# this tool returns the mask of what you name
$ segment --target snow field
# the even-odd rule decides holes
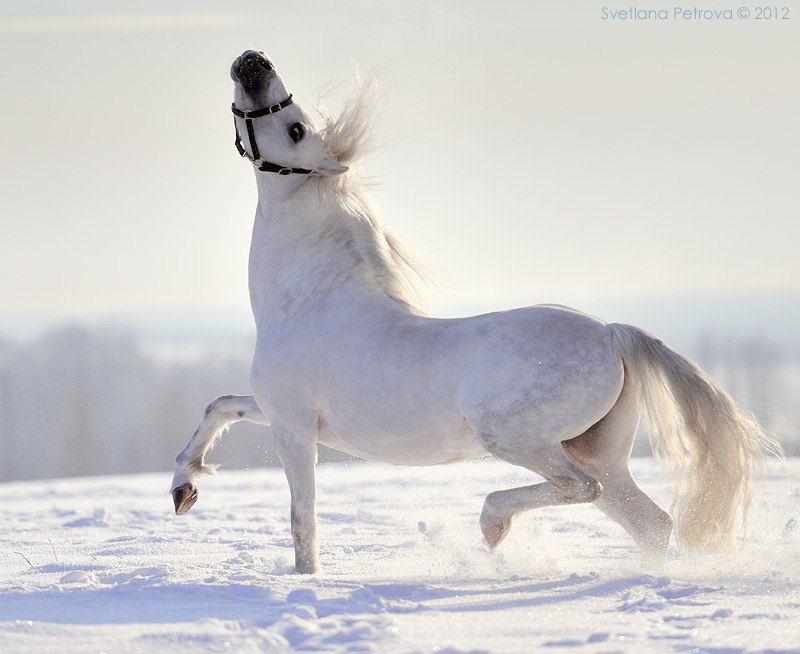
[[[168,473],[0,484],[3,528],[0,534],[0,640],[3,652],[293,652],[715,652],[800,652],[800,493],[787,468],[770,463],[758,484],[748,547],[724,555],[691,557],[673,552],[664,571],[641,571],[636,548],[625,532],[591,506],[553,507],[519,517],[506,541],[492,554],[481,541],[477,521],[485,494],[493,490],[536,482],[535,474],[491,460],[430,468],[405,468],[374,464],[326,464],[317,469],[323,572],[312,576],[294,575],[287,486],[280,469],[228,471],[201,480],[199,503],[185,517],[172,515]],[[641,486],[665,507],[670,496],[658,466],[649,459],[636,459],[632,469]],[[790,460],[791,472],[800,473],[800,459]]]

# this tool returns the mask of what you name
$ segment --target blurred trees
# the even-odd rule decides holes
[[[80,327],[65,327],[48,333],[31,343],[15,346],[6,343],[0,347],[0,480],[161,470],[170,470],[178,452],[185,446],[209,402],[222,393],[247,393],[250,362],[248,346],[215,354],[212,347],[191,356],[172,356],[162,351],[149,351],[146,343],[132,333],[115,329],[91,330]],[[219,452],[224,465],[263,465],[265,457],[253,461],[255,447],[252,442],[245,448]],[[237,438],[271,443],[268,430],[236,426]]]

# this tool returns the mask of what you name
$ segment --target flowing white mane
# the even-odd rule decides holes
[[[383,221],[379,208],[366,193],[362,177],[356,170],[341,176],[318,177],[319,189],[325,201],[338,204],[347,218],[330,225],[333,239],[354,248],[354,261],[366,263],[372,276],[386,294],[422,315],[427,314],[430,308],[428,288],[431,279],[430,268],[418,254],[401,240]],[[324,122],[322,133],[329,155],[340,163],[351,166],[371,149],[373,133],[373,122],[378,96],[378,77],[374,72],[364,77],[357,77],[357,83],[345,101],[338,115],[334,117],[321,100],[317,100],[315,107]]]
[[[324,122],[322,133],[330,156],[340,163],[350,165],[355,162],[369,150],[374,135],[373,122],[378,104],[380,86],[378,74],[374,71],[364,76],[356,75],[355,85],[344,102],[337,116],[333,115],[320,97],[313,105]]]

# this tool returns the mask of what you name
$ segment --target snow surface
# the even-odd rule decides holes
[[[523,515],[497,553],[487,552],[476,523],[486,493],[500,488],[532,483],[536,476],[498,461],[481,461],[434,468],[406,468],[361,463],[320,465],[318,503],[322,541],[322,574],[307,576],[293,574],[287,487],[280,469],[230,471],[201,480],[199,502],[186,516],[174,517],[169,492],[171,473],[0,484],[0,652],[98,652],[441,652],[714,652],[800,652],[800,493],[792,479],[800,470],[800,459],[791,459],[790,469],[771,463],[759,483],[751,521],[752,541],[743,549],[726,555],[688,557],[674,553],[663,572],[645,573],[638,566],[638,553],[625,533],[591,506],[554,507]],[[664,506],[670,501],[659,467],[649,459],[633,461],[635,477]]]

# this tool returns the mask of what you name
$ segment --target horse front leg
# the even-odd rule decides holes
[[[317,441],[304,441],[276,430],[275,437],[277,451],[289,484],[291,499],[291,529],[295,552],[295,566],[298,573],[311,574],[319,571],[319,543],[317,529],[315,468],[317,460]]]
[[[204,416],[186,447],[176,458],[174,473],[171,489],[176,514],[180,515],[187,512],[195,503],[198,497],[197,487],[194,482],[201,474],[216,474],[216,466],[205,465],[204,458],[206,454],[230,425],[236,422],[245,421],[263,425],[269,425],[269,421],[259,409],[253,396],[226,395],[216,399],[206,408]]]

